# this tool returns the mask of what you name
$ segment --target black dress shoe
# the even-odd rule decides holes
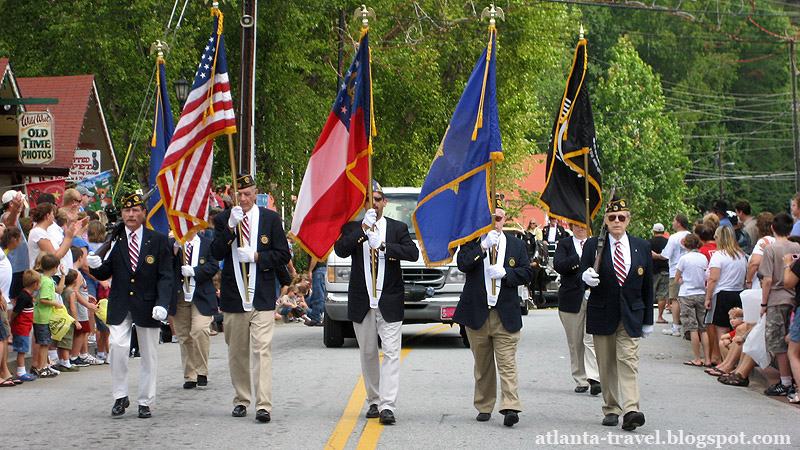
[[[602,422],[602,425],[607,426],[617,426],[618,424],[619,415],[611,413],[612,414],[606,414]]]
[[[197,378],[197,385],[200,386],[207,386],[208,382],[207,376],[202,375],[198,375]]]
[[[519,422],[518,412],[513,410],[505,410],[500,412],[505,415],[505,417],[503,422],[504,426],[511,427]]]
[[[371,404],[366,414],[365,415],[366,418],[378,418],[379,416],[378,405],[376,404]]]
[[[385,409],[379,412],[379,420],[381,424],[388,425],[392,425],[396,423],[396,419],[392,411],[388,409]]]
[[[600,382],[593,380],[589,380],[590,386],[590,394],[594,396],[595,396],[601,393],[602,391]]]
[[[477,421],[481,422],[485,422],[490,420],[491,416],[491,414],[489,413],[479,413],[476,418]]]
[[[643,413],[638,411],[630,411],[624,415],[622,429],[626,431],[632,431],[641,426],[645,423],[645,418]]]
[[[263,423],[270,422],[271,419],[270,412],[264,409],[259,409],[256,414],[256,420]]]
[[[236,405],[232,412],[232,416],[235,417],[245,417],[247,414],[247,408],[243,405]]]
[[[112,416],[119,416],[124,414],[126,408],[130,406],[130,402],[127,396],[115,400],[114,406],[112,408]]]
[[[138,418],[151,418],[152,414],[149,407],[143,405],[139,405],[138,410]]]
[[[191,381],[187,381],[183,384],[183,388],[186,389],[191,389],[195,388],[198,384],[197,382]]]
[[[576,386],[574,390],[574,392],[579,393],[583,393],[589,390],[589,386]]]

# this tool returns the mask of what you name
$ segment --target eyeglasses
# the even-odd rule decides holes
[[[625,222],[627,218],[625,214],[611,214],[607,216],[609,222],[616,222],[614,221]]]
[[[376,196],[378,197],[373,197],[374,202],[380,202],[384,200],[384,197]]]
[[[499,222],[505,219],[505,217],[504,216],[500,216],[496,215],[495,217],[495,221],[498,222]]]

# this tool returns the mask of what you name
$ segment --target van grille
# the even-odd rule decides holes
[[[443,287],[445,279],[446,269],[432,268],[403,268],[402,272],[404,283],[409,284],[434,287],[436,289]]]

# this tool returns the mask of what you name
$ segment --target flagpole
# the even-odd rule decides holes
[[[587,232],[591,235],[590,201],[590,193],[588,177],[589,175],[589,159],[588,157],[590,149],[587,148],[587,150],[583,155],[583,160],[585,192],[585,210],[586,214],[585,217]],[[584,40],[584,29],[582,23],[580,26],[579,39],[579,43]]]
[[[370,126],[369,135],[369,145],[367,155],[368,170],[367,193],[369,209],[374,209],[373,189],[372,182],[373,178],[372,149],[372,126]],[[369,16],[375,19],[375,11],[363,4],[353,12],[355,17],[361,16],[361,38],[369,31]],[[372,297],[377,297],[377,256],[378,258],[377,250],[370,248],[370,262],[372,281]],[[374,111],[372,108],[372,102],[370,97],[370,110],[371,124]],[[370,75],[370,96],[372,96],[371,85],[372,80]],[[370,229],[374,231],[375,225]],[[371,54],[369,57],[371,63]]]
[[[238,195],[236,172],[236,168],[233,139],[231,134],[227,134],[232,181],[233,201],[234,206],[239,206]],[[249,292],[249,275],[246,263],[240,262],[241,271],[244,283],[244,294],[246,303],[250,303]],[[243,236],[241,222],[237,224],[238,243],[240,247],[244,246]]]

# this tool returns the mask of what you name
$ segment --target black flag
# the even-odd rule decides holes
[[[576,224],[586,224],[586,187],[584,161],[584,154],[588,154],[589,208],[590,219],[594,217],[601,206],[601,173],[592,112],[588,89],[584,82],[587,61],[586,40],[582,38],[577,45],[569,79],[555,121],[549,144],[545,184],[539,200],[549,211],[549,215]]]

